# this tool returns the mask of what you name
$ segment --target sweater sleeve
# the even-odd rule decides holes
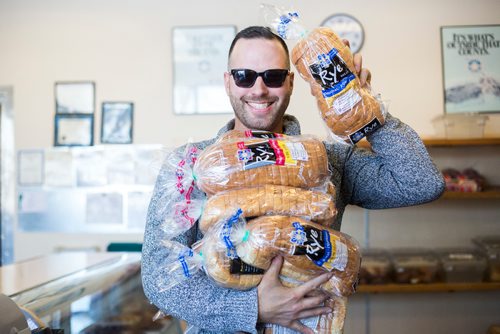
[[[370,209],[378,209],[400,207],[422,204],[437,199],[443,193],[445,185],[442,175],[431,159],[422,141],[416,132],[398,119],[387,114],[385,125],[366,137],[371,145],[372,150],[354,147],[344,152],[345,163],[342,177],[343,193],[348,204],[353,204]]]
[[[258,313],[258,302],[256,288],[246,291],[241,291],[219,287],[201,271],[172,288],[161,292],[158,286],[159,282],[171,279],[165,269],[165,260],[169,254],[169,250],[162,245],[163,233],[161,226],[161,220],[157,214],[161,196],[163,179],[160,171],[148,210],[146,226],[143,245],[141,271],[143,287],[146,297],[163,312],[184,320],[190,324],[197,327],[205,332],[221,333],[241,331],[252,333],[256,333],[256,329]],[[189,247],[195,242],[198,236],[197,222],[191,229],[174,239]]]

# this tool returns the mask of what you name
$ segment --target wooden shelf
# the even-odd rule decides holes
[[[397,284],[375,285],[359,285],[357,289],[357,293],[407,293],[452,292],[494,291],[496,290],[500,291],[500,282],[495,282],[487,283],[484,282],[480,283],[442,283],[420,284]]]
[[[446,191],[441,197],[441,199],[500,199],[500,186],[494,186],[496,187],[491,187],[483,191],[479,192],[458,192]]]
[[[487,137],[485,138],[457,139],[435,138],[429,138],[423,139],[424,144],[428,147],[440,147],[463,146],[493,146],[500,145],[500,138]]]

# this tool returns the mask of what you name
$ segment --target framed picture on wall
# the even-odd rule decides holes
[[[76,113],[93,114],[95,107],[95,82],[55,82],[55,91],[56,113],[65,114],[72,114]]]
[[[18,186],[39,186],[43,185],[44,179],[44,150],[19,150],[18,153]]]
[[[206,114],[229,113],[233,111],[225,91],[224,82],[224,74],[227,70],[227,57],[230,44],[236,33],[236,27],[231,25],[225,26],[206,26],[174,27],[172,33],[173,49],[173,109],[175,114],[185,115],[194,114]]]
[[[89,146],[93,145],[93,135],[94,115],[90,114],[55,114],[55,133],[54,146]]]
[[[133,114],[134,104],[131,102],[103,102],[102,105],[101,130],[101,143],[112,144],[128,144],[132,143],[133,135]]]
[[[500,112],[500,25],[477,25],[473,26],[441,26],[441,38],[445,108],[445,113],[477,113]]]

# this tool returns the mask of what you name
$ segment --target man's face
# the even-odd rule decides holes
[[[255,130],[265,130],[275,132],[282,132],[282,118],[288,106],[293,87],[293,73],[289,74],[281,87],[273,88],[267,87],[263,81],[263,78],[259,76],[252,87],[246,88],[238,87],[230,73],[225,73],[225,87],[236,116],[235,123],[235,129],[242,130],[248,129]],[[229,60],[229,69],[251,69],[259,73],[270,69],[289,69],[286,52],[277,40],[269,40],[261,38],[249,39],[242,38],[236,42]]]

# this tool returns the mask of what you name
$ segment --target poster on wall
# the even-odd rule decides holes
[[[236,33],[236,26],[227,26],[174,27],[172,35],[173,45],[173,66],[174,114],[204,114],[231,113],[232,109],[224,87],[224,74],[227,70],[227,57],[230,44]]]
[[[443,69],[443,77],[445,101],[445,113],[479,113],[500,112],[500,25],[479,25],[477,26],[447,26],[441,27],[441,38]]]

